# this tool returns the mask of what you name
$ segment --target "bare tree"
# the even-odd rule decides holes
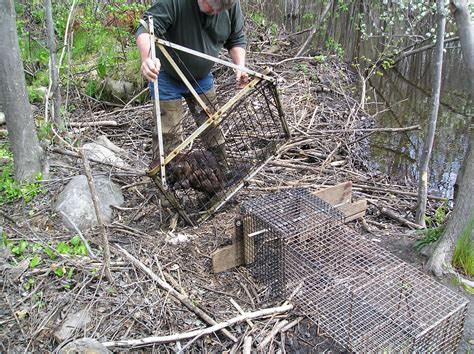
[[[51,0],[45,0],[45,10],[47,26],[47,38],[50,56],[49,64],[50,74],[50,84],[46,101],[48,104],[49,96],[49,92],[52,91],[53,93],[53,103],[52,116],[54,123],[58,126],[62,124],[60,111],[61,103],[61,96],[59,86],[59,71],[57,65],[57,49],[52,13],[52,7]],[[46,115],[48,111],[46,107]]]
[[[454,209],[438,244],[427,264],[427,268],[437,275],[452,271],[451,263],[453,254],[459,237],[465,233],[469,233],[468,237],[474,237],[474,137],[474,132],[471,121],[471,128],[469,134],[469,142],[467,151],[460,171],[459,188],[455,202]],[[461,45],[463,60],[467,69],[467,75],[471,78],[470,83],[470,92],[472,99],[474,97],[474,26],[470,18],[467,0],[450,0],[450,7],[458,28]]]
[[[36,128],[32,116],[26,88],[23,65],[20,55],[18,41],[18,37],[16,29],[14,0],[0,0],[0,32],[2,36],[0,43],[0,99],[5,113],[8,133],[10,144],[13,154],[15,165],[15,176],[19,181],[30,180],[36,176],[41,171],[42,153],[36,132]]]
[[[445,4],[445,0],[437,0],[437,19],[436,44],[434,52],[434,63],[432,87],[432,97],[431,110],[429,119],[427,132],[424,143],[419,169],[418,198],[417,202],[416,223],[425,227],[425,216],[428,190],[429,168],[429,163],[433,146],[439,109],[442,74],[443,55],[445,28],[446,23]]]

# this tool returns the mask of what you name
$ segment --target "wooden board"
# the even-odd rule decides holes
[[[330,204],[335,207],[351,202],[352,196],[352,181],[341,183],[337,185],[329,187],[319,191],[312,193],[314,195]]]

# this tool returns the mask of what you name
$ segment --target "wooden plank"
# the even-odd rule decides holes
[[[233,244],[221,248],[217,250],[212,254],[213,268],[213,272],[216,273],[222,272],[234,267],[244,264],[244,261],[238,251],[238,244]]]
[[[345,215],[344,222],[345,223],[356,219],[364,216],[367,208],[367,200],[365,199],[361,199],[356,202],[352,203],[347,203],[337,208],[340,211]]]
[[[237,218],[234,223],[235,230],[233,239],[231,245],[223,247],[217,250],[211,255],[213,263],[213,272],[216,273],[222,272],[245,263],[244,252],[243,229],[243,223],[241,218]]]
[[[352,197],[352,181],[341,183],[313,193],[314,195],[330,204],[335,207],[337,207],[340,205],[345,204],[350,202]]]
[[[255,258],[255,252],[254,239],[251,237],[249,237],[249,229],[250,227],[249,222],[250,218],[247,217],[242,219],[243,229],[243,246],[244,260],[246,265],[253,263]]]

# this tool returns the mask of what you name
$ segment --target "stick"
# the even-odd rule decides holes
[[[244,340],[243,349],[242,354],[251,354],[252,342],[252,336],[246,336]]]
[[[402,224],[409,227],[417,229],[424,229],[424,227],[419,225],[404,218],[400,216],[391,210],[381,206],[380,210],[381,214],[386,216],[392,219],[397,221]]]
[[[283,333],[287,331],[298,324],[303,318],[304,317],[300,317],[291,322],[287,325],[282,328],[281,331]]]
[[[271,332],[265,337],[259,345],[258,347],[258,351],[263,351],[264,347],[279,333],[281,329],[285,327],[288,323],[288,321],[287,320],[283,320],[275,325]]]
[[[112,163],[101,161],[91,158],[89,160],[95,163],[97,163],[115,168],[121,170],[136,174],[138,176],[144,176],[146,175],[144,171],[137,170],[133,170],[124,166]],[[55,147],[51,147],[49,150],[52,152],[64,155],[78,158],[82,158],[82,155],[76,152],[71,151]]]
[[[98,223],[100,235],[101,235],[103,251],[104,251],[104,266],[105,274],[109,282],[113,282],[113,278],[110,269],[110,255],[109,244],[106,230],[105,225],[103,221],[101,212],[99,206],[99,202],[95,187],[91,170],[89,162],[85,152],[82,149],[81,153],[83,161],[83,164],[90,191],[95,212]]]
[[[244,314],[245,313],[238,303],[232,298],[230,298],[230,301],[233,306],[238,310],[240,314]],[[254,327],[254,324],[248,319],[246,319],[247,324],[252,328]]]
[[[127,340],[105,342],[101,343],[106,347],[122,347],[139,346],[151,344],[172,342],[185,339],[194,338],[198,338],[203,335],[212,333],[232,325],[243,321],[247,319],[254,319],[269,316],[275,314],[284,313],[292,309],[294,305],[288,305],[265,309],[244,314],[230,319],[224,322],[218,323],[208,328],[177,334],[165,336],[146,337],[141,339]],[[185,346],[181,349],[184,350]]]
[[[375,191],[389,193],[403,195],[414,197],[417,197],[417,193],[393,189],[391,189],[383,187],[378,187],[365,185],[357,184],[353,183],[353,189],[356,189],[370,191]],[[447,198],[430,195],[429,194],[427,198],[435,200],[445,201],[448,199]]]
[[[70,122],[67,124],[71,127],[86,127],[105,126],[118,126],[119,124],[115,121],[94,121],[92,122]]]
[[[170,293],[173,297],[177,299],[190,310],[200,317],[207,323],[212,326],[218,325],[216,324],[218,323],[202,310],[196,306],[190,301],[188,297],[182,294],[176,290],[170,285],[153,272],[153,271],[124,249],[116,243],[115,246],[135,265],[147,274],[152,279],[157,282],[159,286]],[[237,338],[225,329],[222,329],[222,333],[226,335],[230,339],[234,342],[237,342]],[[175,340],[189,338],[191,337],[182,337]],[[223,328],[227,326],[221,327]]]
[[[78,228],[75,223],[71,220],[67,214],[61,210],[60,212],[71,224],[83,242],[85,246],[90,257],[90,258],[97,259],[97,258],[93,252],[88,242],[85,238],[82,233]]]

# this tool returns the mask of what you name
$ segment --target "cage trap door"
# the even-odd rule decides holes
[[[254,78],[246,87],[230,98],[228,92],[220,92],[218,88],[227,86],[217,84],[217,96],[213,103],[215,113],[193,111],[193,106],[189,107],[189,114],[184,116],[183,121],[179,122],[174,130],[178,132],[183,140],[165,157],[168,189],[164,195],[189,225],[196,225],[204,221],[217,211],[257,173],[276,154],[277,150],[290,136],[288,128],[274,83],[261,78]],[[157,185],[161,182],[154,177],[159,171],[159,166],[148,172]],[[271,74],[268,69],[264,74]],[[163,185],[158,188],[163,191]]]
[[[251,234],[249,237],[249,219],[244,217],[238,217],[234,222],[234,236],[231,245],[225,246],[217,250],[212,254],[213,268],[213,272],[216,273],[222,272],[237,266],[251,264],[254,260],[254,243]]]

